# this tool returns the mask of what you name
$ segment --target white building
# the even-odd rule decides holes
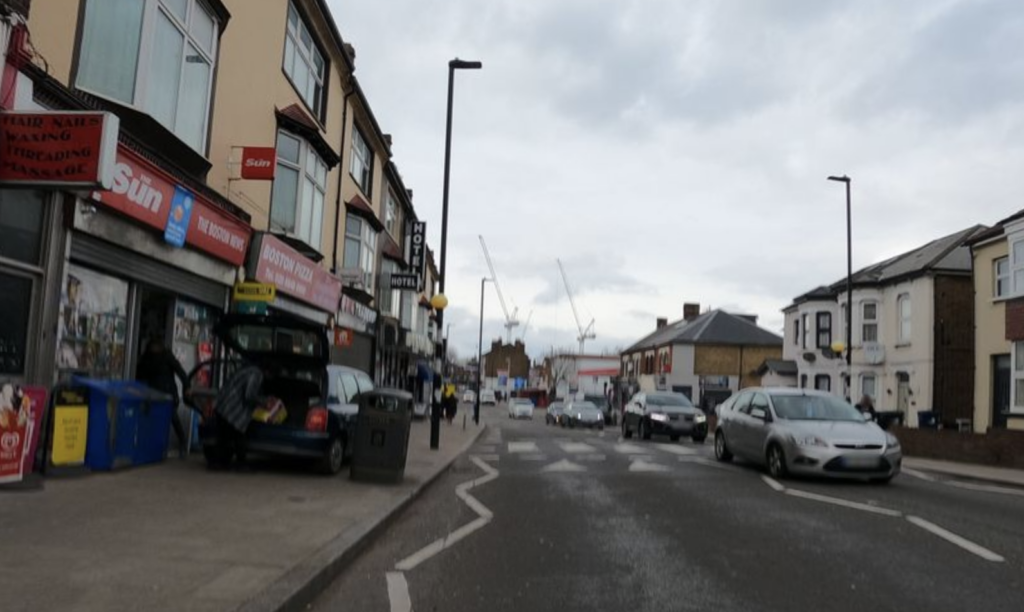
[[[582,393],[586,395],[605,395],[612,386],[613,380],[619,373],[619,360],[617,356],[580,355],[563,354],[545,357],[544,378],[541,382],[542,387],[549,390],[554,390],[554,394],[558,399],[563,400],[571,395]]]

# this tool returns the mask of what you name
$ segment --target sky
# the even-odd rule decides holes
[[[518,308],[519,334],[535,359],[553,350],[577,350],[577,326],[555,259],[562,259],[583,327],[594,321],[595,338],[586,342],[586,353],[615,352],[654,330],[656,318],[681,319],[683,302],[757,316],[761,325],[779,334],[785,308],[799,293],[846,277],[845,192],[842,184],[825,180],[830,174],[852,177],[853,267],[860,268],[975,224],[993,224],[1024,207],[1019,179],[1024,159],[1024,4],[1017,0],[426,0],[328,0],[343,37],[356,47],[356,74],[385,133],[392,133],[394,158],[435,251],[439,251],[448,60],[456,57],[483,62],[482,70],[456,72],[446,292],[451,346],[460,358],[476,354],[482,277],[489,275],[478,236],[485,236],[509,311]],[[484,313],[484,348],[506,332],[496,291],[488,285]]]

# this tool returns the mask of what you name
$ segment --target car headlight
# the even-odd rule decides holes
[[[663,413],[653,413],[649,415],[652,420],[659,421],[667,421],[669,417]]]
[[[886,443],[889,448],[899,448],[900,444],[898,438],[894,435],[892,433],[886,432]]]
[[[808,447],[828,447],[828,442],[817,436],[811,435],[809,436],[799,436],[793,438],[797,445]]]
[[[699,423],[705,422],[707,419],[706,415],[702,413],[697,413],[694,417],[694,422]]]

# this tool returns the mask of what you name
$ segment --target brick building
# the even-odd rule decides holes
[[[483,355],[484,371],[484,387],[504,391],[509,391],[513,389],[515,379],[522,379],[524,387],[529,377],[531,364],[523,343],[518,340],[511,344],[507,344],[499,339],[492,342],[490,351]],[[505,380],[501,380],[500,373],[506,376]]]

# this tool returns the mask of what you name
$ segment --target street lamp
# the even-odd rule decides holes
[[[847,245],[847,273],[846,288],[847,294],[846,317],[846,340],[845,344],[848,382],[848,387],[852,387],[852,372],[851,368],[852,354],[852,243],[851,216],[851,178],[843,174],[843,176],[829,176],[827,180],[845,183],[846,199]]]
[[[478,342],[478,356],[477,369],[476,392],[474,404],[474,414],[473,419],[475,424],[479,424],[480,402],[480,395],[482,388],[482,371],[483,367],[482,360],[482,338],[484,311],[485,283],[492,280],[486,277],[481,277],[481,295],[480,318]]]
[[[448,83],[445,151],[443,186],[441,241],[439,279],[439,294],[444,294],[445,289],[449,191],[452,124],[454,79],[455,70],[476,69],[482,68],[482,63],[478,61],[467,61],[456,58],[448,62]],[[439,446],[440,424],[441,417],[440,410],[440,402],[438,401],[432,406],[430,429],[430,450],[437,450]],[[443,329],[443,306],[438,312],[438,332]],[[435,389],[443,383],[435,377]]]

